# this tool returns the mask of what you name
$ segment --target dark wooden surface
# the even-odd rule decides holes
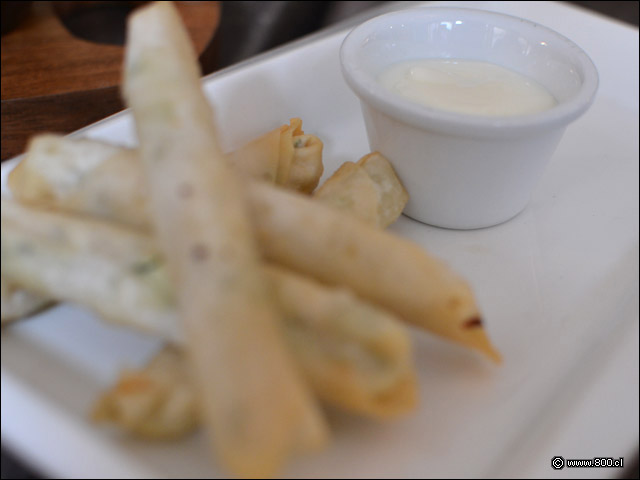
[[[273,2],[238,1],[234,2],[222,2],[222,21],[213,42],[204,51],[201,60],[209,69],[222,67],[239,61],[324,26],[344,19],[363,10],[384,2],[375,1],[353,2],[321,2],[307,1],[304,8],[297,2]],[[60,95],[74,95],[68,104],[55,93],[48,97],[27,92],[20,97],[24,103],[15,102],[16,98],[6,98],[2,93],[2,160],[23,151],[18,146],[24,136],[39,132],[42,120],[55,118],[54,130],[61,132],[70,132],[74,130],[119,110],[122,105],[104,104],[102,98],[112,94],[115,85],[106,85],[87,92],[65,92]],[[638,27],[638,1],[576,1],[570,2]],[[2,447],[1,462],[1,478],[43,478],[39,472],[35,472]],[[638,478],[638,456],[625,458],[626,466],[619,478]],[[11,132],[5,130],[5,112],[7,121],[23,125],[19,138],[11,138]],[[11,85],[4,86],[5,68],[16,68],[5,62],[5,34],[2,38],[2,88],[13,89]],[[5,154],[5,141],[13,142],[11,153]],[[76,118],[77,110],[83,110],[86,120],[80,121]],[[34,76],[41,75],[46,81],[51,75],[47,72],[34,72]],[[26,23],[21,23],[18,28],[25,28]],[[91,73],[84,69],[86,75]]]
[[[1,123],[2,137],[1,160],[10,158],[22,152],[29,137],[36,133],[50,131],[68,133],[123,109],[119,88],[123,56],[124,20],[129,10],[146,2],[33,2],[29,14],[14,30],[2,36]],[[203,59],[208,59],[207,49],[211,44],[220,16],[220,2],[178,2],[178,7],[187,25],[196,49]],[[77,30],[72,33],[68,26],[76,26]],[[99,40],[120,44],[95,43]],[[211,66],[207,63],[202,67],[211,71]]]

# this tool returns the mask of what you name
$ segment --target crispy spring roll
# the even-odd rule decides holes
[[[362,297],[398,315],[406,321],[461,344],[481,351],[498,363],[501,359],[486,335],[480,313],[468,283],[453,271],[442,261],[428,254],[416,244],[387,232],[370,227],[362,222],[353,222],[350,217],[302,196],[276,189],[267,185],[253,183],[246,191],[252,212],[253,223],[265,258],[296,271],[312,276],[327,284],[347,286]]]
[[[82,304],[108,320],[155,334],[178,346],[184,345],[183,333],[178,323],[173,292],[164,262],[151,236],[132,232],[125,228],[93,219],[39,210],[3,200],[1,216],[2,256],[2,275],[15,284],[47,297]],[[334,406],[375,417],[389,417],[408,412],[415,404],[414,376],[409,338],[405,328],[390,314],[366,304],[344,290],[323,286],[312,280],[272,266],[265,270],[273,286],[273,293],[285,313],[280,327],[306,380],[323,401]],[[136,395],[155,395],[157,390],[135,391]],[[142,422],[138,434],[146,435],[148,422]],[[193,423],[188,421],[175,424],[176,429]],[[169,437],[176,430],[168,425]],[[157,421],[162,424],[166,418],[161,416]]]
[[[378,152],[374,152],[361,158],[357,163],[346,162],[314,193],[314,197],[326,204],[350,214],[372,226],[383,229],[395,222],[402,212],[408,200],[408,194],[401,183],[389,161]]]
[[[293,143],[295,137],[303,134],[301,127],[302,123],[299,118],[292,118],[289,125],[285,125],[281,127],[280,147],[280,156],[277,173],[276,183],[284,184],[288,181],[293,161],[295,150]]]
[[[381,224],[378,212],[379,196],[374,183],[363,168],[353,162],[344,162],[314,193],[313,197],[319,201],[337,210],[343,211],[375,228],[384,228]]]
[[[362,157],[357,163],[368,175],[372,180],[376,186],[379,197],[378,208],[378,212],[379,224],[383,229],[395,222],[402,212],[408,201],[409,196],[388,159],[378,152],[373,152]]]
[[[279,267],[269,267],[268,271],[274,286],[274,291],[285,312],[285,335],[312,386],[322,399],[329,403],[351,411],[375,417],[389,417],[408,412],[416,403],[415,381],[411,357],[411,347],[407,332],[393,316],[360,300],[347,289],[322,286],[317,282],[303,276],[293,274]],[[331,352],[331,361],[318,361],[329,356],[327,352]]]
[[[53,203],[70,211],[90,211],[92,215],[113,219],[132,225],[139,225],[147,221],[147,189],[138,150],[113,145],[90,139],[73,139],[54,134],[42,134],[31,139],[24,158],[9,175],[9,186],[22,201],[43,204]],[[281,154],[281,126],[226,156],[242,173],[274,183]],[[323,172],[322,157],[322,142],[314,135],[301,135],[293,137],[289,137],[293,158],[289,177],[285,186],[308,194],[315,188]]]
[[[281,126],[253,140],[239,149],[226,155],[229,163],[235,166],[241,171],[256,178],[259,178],[271,183],[276,183],[278,167],[280,160],[280,148]]]
[[[26,203],[55,206],[64,210],[85,213],[135,226],[149,223],[147,189],[138,150],[121,147],[90,139],[74,139],[54,134],[42,134],[31,139],[24,158],[9,174],[9,188],[17,199]],[[316,136],[301,134],[296,136],[288,135],[292,147],[287,150],[291,163],[285,187],[305,193],[312,193],[323,173],[322,156],[323,143]],[[281,154],[281,136],[284,126],[270,132],[229,155],[229,161],[237,165],[239,170],[251,176],[275,182],[275,173]]]
[[[263,135],[237,150],[227,155],[228,160],[242,172],[278,185],[305,193],[311,193],[316,187],[323,172],[322,153],[323,143],[318,137],[311,135],[305,135],[301,128],[303,122],[298,118],[292,118],[289,125],[284,125]]]
[[[40,310],[46,307],[51,303],[50,299],[19,287],[4,279],[4,277],[0,277],[1,324],[4,324],[35,313]]]
[[[245,192],[253,213],[252,221],[257,228],[259,244],[265,257],[335,284],[349,286],[365,298],[381,305],[413,324],[483,352],[497,361],[499,356],[486,337],[478,309],[467,284],[446,266],[412,243],[387,233],[372,232],[373,228],[354,222],[348,217],[332,210],[314,200],[249,180],[245,185]],[[38,159],[38,164],[50,163],[50,173],[39,174],[36,168],[27,167],[23,169],[21,181],[9,182],[14,198],[27,203],[43,204],[66,210],[68,206],[64,198],[57,194],[59,177],[64,174],[64,166],[55,166],[57,162],[41,150],[37,156],[28,156],[23,162]],[[87,191],[88,198],[74,210],[93,215],[102,213],[104,217],[117,221],[121,220],[121,211],[111,199],[132,199],[128,216],[140,220],[134,226],[149,229],[149,216],[143,208],[136,212],[135,191],[127,190],[128,182],[118,185],[118,176],[104,183],[112,186],[113,190],[103,196],[100,209],[95,206],[100,201]],[[44,187],[38,191],[23,188],[34,181],[42,181]],[[338,240],[345,250],[341,253],[334,252],[334,244]],[[360,249],[367,249],[367,258],[352,255]],[[343,269],[348,270],[348,275],[342,276],[339,272]],[[284,231],[275,220],[286,224]],[[392,278],[387,272],[396,272]],[[58,175],[56,168],[63,170]],[[344,263],[343,256],[350,262]]]
[[[328,430],[321,411],[296,368],[278,325],[280,312],[268,289],[239,177],[226,162],[216,139],[213,112],[201,88],[199,67],[191,42],[174,5],[169,2],[156,2],[135,11],[128,19],[123,86],[126,103],[131,107],[140,145],[140,154],[148,183],[152,223],[176,287],[179,314],[188,340],[188,352],[199,392],[203,415],[217,456],[235,474],[249,477],[274,475],[295,449],[321,448],[327,440]]]
[[[169,344],[163,348],[142,370],[125,370],[120,376],[115,386],[101,396],[94,406],[92,416],[94,421],[114,424],[126,431],[142,438],[151,439],[174,439],[189,433],[200,423],[201,417],[195,390],[192,383],[186,357],[181,350]]]
[[[285,331],[301,365],[316,392],[328,403],[357,413],[379,418],[387,418],[405,412],[415,404],[415,379],[409,364],[407,336],[395,322],[386,320],[377,310],[362,304],[345,291],[335,293],[318,287],[308,280],[303,286],[291,275],[275,269],[271,272],[284,282],[277,282],[281,298],[294,299],[290,306],[295,314],[288,315]],[[172,346],[166,346],[142,369],[124,371],[115,385],[101,396],[94,407],[93,417],[96,421],[114,424],[137,436],[145,438],[176,438],[191,432],[200,420],[199,407],[181,351]],[[386,358],[404,359],[390,364]],[[329,356],[330,351],[331,361],[319,360]],[[306,312],[302,321],[298,312]],[[299,303],[305,303],[303,310],[298,308]]]
[[[168,338],[182,338],[182,328],[177,324],[175,312],[170,307],[175,304],[173,288],[167,274],[165,263],[155,243],[148,235],[90,218],[78,218],[37,210],[2,199],[1,206],[2,244],[1,271],[5,280],[46,298],[79,303],[87,306],[108,321],[126,325],[132,324],[130,318],[134,313],[136,326],[141,330]]]
[[[54,134],[43,134],[32,138],[29,142],[25,157],[9,174],[8,185],[14,197],[23,202],[41,205],[49,205],[66,210],[118,221],[133,226],[149,223],[147,186],[143,174],[142,166],[137,150],[121,147],[90,139],[73,139]]]
[[[324,170],[322,159],[323,142],[317,137],[312,135],[301,134],[293,137],[293,143],[294,151],[289,176],[282,185],[287,188],[307,194],[312,193],[318,184]]]
[[[334,291],[320,287],[308,280],[301,281],[279,269],[270,269],[282,303],[288,306],[285,331],[298,361],[314,389],[328,403],[358,413],[378,418],[387,418],[405,412],[415,404],[415,380],[410,364],[408,339],[397,323],[390,321],[378,310],[361,303],[346,291]],[[115,386],[100,397],[94,410],[94,418],[98,421],[113,423],[138,436],[154,438],[174,438],[190,432],[199,418],[199,407],[190,385],[185,379],[185,363],[179,351],[169,347],[164,349],[143,369],[123,372]],[[391,358],[397,359],[392,363],[387,362]]]

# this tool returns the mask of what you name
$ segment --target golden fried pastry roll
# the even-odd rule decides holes
[[[357,163],[368,175],[376,186],[379,198],[378,207],[378,212],[379,224],[383,229],[395,222],[404,209],[408,201],[409,197],[408,193],[397,176],[390,161],[378,152],[373,152],[362,157]]]
[[[480,312],[469,284],[445,263],[429,254],[416,244],[385,231],[373,228],[362,222],[355,222],[348,216],[299,194],[294,194],[256,183],[246,190],[251,208],[253,223],[265,258],[296,271],[309,275],[327,284],[348,286],[358,295],[398,315],[408,322],[466,346],[481,351],[497,362],[501,357],[487,338]]]
[[[244,173],[256,178],[262,179],[270,183],[276,183],[278,168],[280,161],[281,139],[281,128],[277,128],[253,140],[237,150],[225,155],[229,163]]]
[[[36,209],[3,200],[1,213],[2,259],[1,265],[3,278],[32,292],[40,292],[44,297],[81,304],[97,313],[106,320],[154,334],[178,346],[184,346],[184,333],[177,320],[174,291],[163,259],[152,237],[123,227],[92,219]],[[267,266],[265,272],[273,287],[273,293],[284,314],[279,326],[300,370],[316,394],[328,404],[369,416],[388,417],[408,412],[414,407],[416,394],[410,341],[405,327],[391,314],[364,302],[343,288],[334,288],[274,266]]]
[[[37,209],[1,199],[1,272],[5,280],[42,297],[85,305],[108,321],[125,325],[131,325],[130,316],[135,315],[135,324],[138,329],[167,338],[182,338],[182,330],[175,320],[175,312],[168,308],[175,304],[174,290],[167,273],[166,266],[157,246],[150,236],[113,224],[87,217],[79,217]]]
[[[289,176],[286,181],[282,184],[286,188],[308,194],[314,191],[324,171],[322,159],[323,143],[319,138],[313,135],[300,134],[293,137],[293,143],[294,151]]]
[[[112,423],[131,433],[143,438],[152,439],[169,439],[178,438],[192,431],[201,421],[196,392],[190,377],[190,373],[184,353],[176,347],[171,345],[165,347],[141,370],[124,370],[114,387],[102,395],[93,407],[92,417],[94,421],[102,423]]]
[[[276,180],[276,184],[284,185],[288,181],[295,153],[294,141],[294,137],[301,135],[304,133],[301,128],[302,122],[300,118],[292,118],[290,121],[290,125],[283,125],[280,130],[280,155]]]
[[[54,134],[41,134],[30,139],[24,158],[9,174],[8,184],[15,197],[24,202],[46,205],[56,205],[67,210],[80,212],[89,211],[92,215],[119,221],[135,226],[148,221],[147,207],[148,193],[138,149],[122,147],[91,139],[76,139]],[[279,164],[281,160],[281,146],[282,126],[256,139],[240,149],[227,155],[226,159],[243,174],[275,183]],[[322,158],[322,143],[315,135],[301,135],[294,137],[288,135],[291,145],[287,152],[290,171],[285,187],[308,193],[314,189],[323,173]]]
[[[131,108],[140,144],[140,153],[148,185],[150,210],[153,226],[175,286],[179,316],[187,338],[187,350],[197,386],[203,416],[215,453],[230,470],[240,476],[274,476],[295,450],[322,447],[328,438],[328,430],[322,412],[296,367],[279,325],[282,313],[271,295],[249,216],[241,178],[225,160],[216,137],[212,109],[202,90],[197,59],[190,40],[174,5],[169,2],[157,2],[134,11],[128,19],[123,88],[126,103]]]
[[[348,214],[375,228],[382,228],[381,221],[378,213],[379,197],[375,184],[365,170],[354,162],[345,162],[315,191],[313,197],[319,201],[335,209]]]
[[[411,242],[387,233],[377,232],[361,222],[353,222],[351,217],[320,204],[316,199],[283,191],[260,182],[247,181],[244,188],[252,213],[253,224],[259,236],[258,245],[266,258],[324,281],[349,286],[365,298],[386,308],[413,324],[483,352],[496,361],[499,357],[486,336],[479,311],[468,284],[445,265]],[[137,194],[134,190],[115,186],[119,177],[113,177],[113,181],[104,181],[114,189],[103,198],[100,209],[96,207],[97,201],[88,200],[76,208],[88,214],[101,213],[109,219],[119,220],[120,211],[117,207],[111,208],[108,198],[132,199],[129,218],[139,218],[138,228],[149,229],[149,217],[144,209],[133,212],[139,206],[134,200]],[[56,176],[47,176],[45,183],[50,185],[46,190],[54,195],[30,196],[21,190],[22,181],[10,184],[13,195],[21,201],[43,203],[58,208],[66,209],[65,201],[56,192]],[[364,261],[362,255],[354,255],[363,248],[371,260]],[[33,176],[35,169],[25,168],[23,174]],[[336,245],[340,246],[340,254],[335,249]],[[348,275],[340,274],[345,269]]]
[[[314,193],[314,197],[328,205],[351,215],[372,226],[383,229],[395,222],[402,212],[408,200],[408,194],[401,183],[389,161],[377,151],[363,157],[356,163],[346,162]]]
[[[93,216],[114,220],[134,226],[149,222],[148,207],[148,191],[137,150],[112,145],[99,141],[87,139],[73,139],[54,134],[43,134],[32,138],[29,142],[24,159],[9,173],[8,184],[13,196],[19,201],[32,204],[53,206],[69,211],[87,213]]]
[[[259,235],[259,247],[267,258],[325,281],[351,286],[356,292],[416,325],[485,353],[495,360],[500,357],[487,339],[478,308],[468,285],[442,262],[432,258],[427,252],[408,241],[388,234],[382,240],[365,225],[356,225],[352,218],[319,204],[316,198],[310,199],[248,180],[243,187],[252,212],[253,223]],[[47,154],[46,149],[39,149],[38,162],[29,167],[30,155],[21,164],[27,161],[19,177],[10,182],[11,191],[18,200],[69,210],[65,188],[60,188],[60,176],[67,176],[65,168],[56,167],[58,157]],[[136,220],[137,228],[150,229],[149,215],[137,200],[139,193],[129,181],[119,183],[121,176],[104,171],[102,196],[97,197],[87,188],[85,200],[71,203],[71,210],[121,221],[124,212],[119,205],[130,205],[124,219]],[[403,196],[402,191],[394,187],[390,199],[399,198],[382,204],[398,206],[385,214],[385,209],[377,210],[378,225],[384,218],[391,219],[398,214]],[[362,203],[368,219],[373,218],[373,186],[359,172],[358,176],[368,185],[369,199],[356,197],[352,201]],[[376,155],[370,155],[359,165],[372,179],[380,174]],[[362,247],[375,262],[363,262],[361,256],[352,255]],[[397,278],[409,283],[407,288],[386,273],[396,271]],[[339,240],[343,253],[336,255],[334,246]],[[39,170],[36,165],[51,164],[50,174],[46,169]],[[39,188],[23,188],[32,183],[40,183]],[[377,188],[378,198],[387,189]],[[348,269],[348,276],[338,274],[343,269]],[[341,256],[347,259],[348,263],[341,262]],[[389,178],[389,174],[382,174],[381,178]],[[413,255],[418,261],[414,266]]]
[[[227,155],[228,161],[244,173],[303,193],[311,193],[316,187],[323,172],[322,154],[323,144],[319,138],[313,135],[305,135],[302,129],[302,120],[298,118],[292,118],[289,125],[284,125],[269,132],[250,142],[246,145]]]

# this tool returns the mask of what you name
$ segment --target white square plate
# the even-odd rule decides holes
[[[551,456],[561,455],[567,458],[622,457],[630,462],[638,444],[638,30],[563,4],[540,2],[446,2],[454,5],[495,10],[537,21],[571,38],[591,56],[600,72],[601,88],[592,109],[568,130],[525,211],[504,225],[476,231],[455,231],[433,228],[402,217],[391,230],[411,239],[444,259],[471,281],[484,314],[490,336],[505,358],[499,368],[460,348],[416,331],[415,358],[420,374],[421,403],[416,413],[402,420],[381,424],[345,416],[334,417],[334,441],[324,453],[294,461],[283,473],[291,477],[406,477],[577,476],[586,474],[607,477],[620,475],[620,469],[550,469]],[[122,367],[141,364],[158,346],[154,340],[104,324],[83,309],[62,305],[3,329],[1,341],[2,389],[2,442],[54,477],[213,477],[226,475],[209,458],[203,433],[170,444],[137,442],[89,424],[86,415],[97,394],[114,380]],[[358,102],[343,81],[339,68],[338,49],[349,28],[340,28],[308,38],[208,77],[203,84],[216,109],[225,149],[233,148],[297,115],[304,120],[304,129],[325,141],[326,176],[347,160],[354,161],[369,151]],[[136,144],[130,115],[126,111],[82,130],[79,135],[126,144]],[[15,162],[2,165],[3,191],[7,174]]]

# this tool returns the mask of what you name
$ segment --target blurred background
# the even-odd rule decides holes
[[[33,134],[45,131],[68,133],[124,109],[118,90],[125,32],[125,18],[130,11],[145,2],[111,1],[44,2],[2,1],[2,60],[1,101],[2,161],[11,158],[24,150],[26,140]],[[391,2],[373,1],[204,1],[177,3],[196,47],[204,75],[208,74],[322,29],[337,28],[336,24],[362,21],[374,15]],[[568,2],[637,27],[639,14],[637,1],[576,1]],[[1,458],[1,478],[42,478],[41,474],[23,463],[3,447]],[[638,478],[638,459],[625,460],[628,466],[620,478]]]

